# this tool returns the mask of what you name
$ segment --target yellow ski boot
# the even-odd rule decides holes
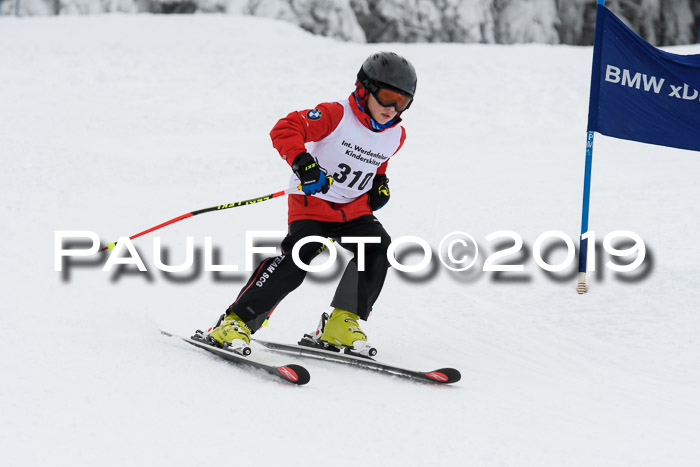
[[[367,343],[367,335],[360,327],[358,322],[360,318],[354,313],[335,308],[329,318],[325,312],[320,325],[321,334],[318,340],[325,344],[341,349],[344,348],[348,349],[352,352],[365,356],[373,356],[377,354],[377,349]]]
[[[252,350],[250,347],[250,338],[251,330],[234,312],[221,317],[215,328],[210,332],[208,336],[219,344],[223,348],[228,349],[245,356],[250,355]]]

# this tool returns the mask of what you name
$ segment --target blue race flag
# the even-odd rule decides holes
[[[605,6],[600,3],[597,7],[593,63],[589,107],[588,130],[612,137],[677,148],[700,151],[700,55],[678,55],[659,50],[634,33]]]

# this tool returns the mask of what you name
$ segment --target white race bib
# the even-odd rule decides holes
[[[334,182],[326,194],[318,193],[313,196],[335,203],[350,203],[371,189],[373,179],[380,165],[387,161],[399,148],[402,132],[401,126],[397,125],[380,132],[375,132],[365,127],[355,116],[347,98],[339,102],[344,108],[343,118],[333,132],[319,142],[310,142],[306,144],[307,150],[310,154],[318,159],[319,163],[328,174],[333,176]],[[289,187],[296,187],[300,182],[296,175],[292,175]]]

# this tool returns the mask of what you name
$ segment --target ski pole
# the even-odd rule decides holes
[[[255,204],[295,192],[301,188],[299,186],[280,191],[264,196],[256,198],[219,205],[190,212],[177,217],[129,237],[129,241],[139,237],[177,222],[200,214],[228,209],[244,205]],[[112,251],[116,244],[116,242],[108,244],[98,251],[103,251],[107,250]]]

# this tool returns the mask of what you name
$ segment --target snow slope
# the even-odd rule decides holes
[[[700,428],[700,342],[697,187],[700,156],[695,153],[596,137],[590,225],[600,236],[621,228],[639,233],[650,251],[643,280],[626,281],[599,264],[588,295],[575,294],[574,266],[552,278],[538,269],[530,253],[538,234],[556,229],[578,238],[591,48],[425,44],[358,45],[315,37],[282,23],[245,16],[114,16],[0,19],[0,152],[2,159],[2,297],[0,356],[0,447],[4,465],[298,465],[310,463],[349,465],[621,466],[696,465]],[[462,371],[463,380],[453,387],[434,387],[314,361],[302,361],[313,376],[307,387],[290,387],[229,365],[158,333],[158,327],[185,334],[208,325],[234,300],[248,273],[166,275],[154,268],[152,235],[135,241],[150,273],[101,273],[99,260],[61,273],[53,271],[55,230],[91,230],[109,242],[192,210],[269,193],[286,187],[289,170],[269,144],[268,130],[289,111],[348,96],[361,60],[377,49],[392,49],[411,59],[419,73],[418,99],[404,117],[409,140],[389,166],[393,199],[378,215],[392,236],[420,235],[435,248],[447,233],[460,230],[475,236],[485,255],[495,250],[485,235],[503,229],[517,231],[525,240],[524,273],[450,272],[434,260],[432,274],[402,275],[392,269],[371,320],[364,325],[384,360],[424,370],[453,365]],[[174,265],[184,259],[185,237],[193,235],[197,249],[211,235],[224,263],[243,266],[245,230],[285,230],[286,201],[273,201],[190,219],[158,231]],[[281,304],[260,338],[291,341],[313,328],[334,293],[335,279],[327,273],[311,277]],[[257,351],[257,356],[280,364],[297,360]],[[699,47],[684,47],[674,53],[700,53]],[[559,249],[550,262],[564,259]]]

